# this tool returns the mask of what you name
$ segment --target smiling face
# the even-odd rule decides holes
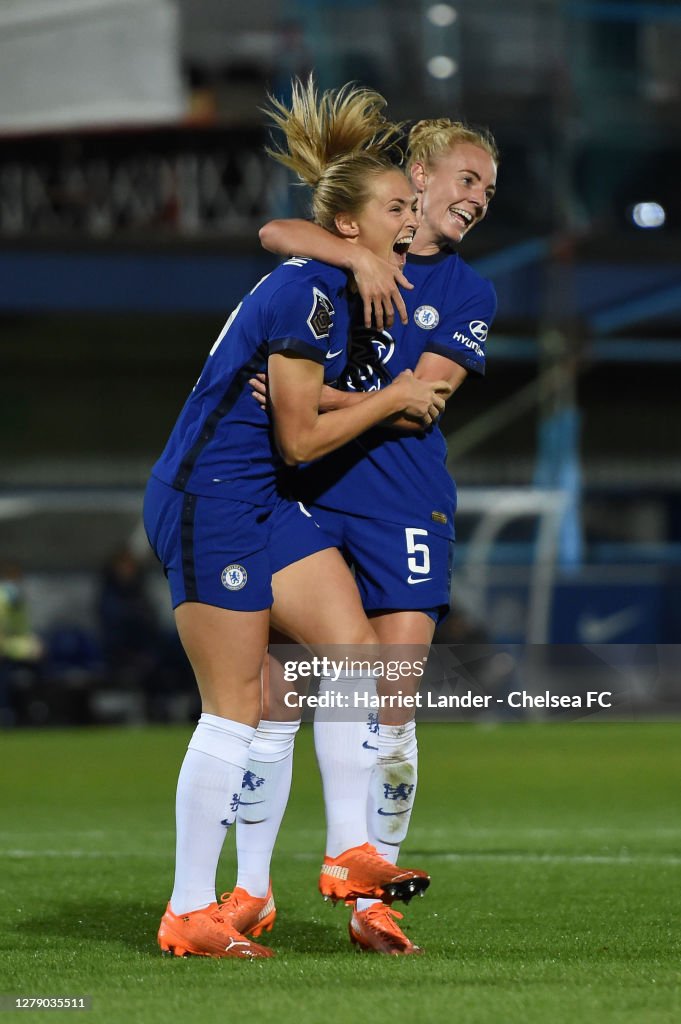
[[[356,214],[339,214],[336,218],[336,229],[345,237],[360,243],[382,258],[393,262],[400,268],[404,265],[407,251],[414,237],[418,223],[417,209],[418,201],[413,189],[405,175],[400,170],[390,170],[372,176],[369,199]]]
[[[424,254],[434,253],[447,244],[456,245],[486,214],[489,203],[495,194],[497,171],[496,163],[489,152],[483,148],[467,142],[458,144],[434,161],[428,168],[422,163],[414,163],[411,176],[420,195],[421,207],[421,221],[412,251]]]

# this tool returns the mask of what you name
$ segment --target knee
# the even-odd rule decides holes
[[[353,642],[359,645],[376,645],[380,643],[377,635],[370,623],[368,621],[358,626],[357,633],[357,637]]]

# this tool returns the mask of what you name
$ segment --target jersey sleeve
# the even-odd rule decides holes
[[[436,329],[431,332],[424,349],[445,357],[460,365],[470,372],[482,376],[485,372],[485,345],[489,328],[494,318],[497,306],[496,294],[491,282],[478,277],[474,287],[467,290],[467,294],[459,298],[455,296],[446,305],[446,311],[441,317]]]
[[[277,291],[272,298],[269,311],[267,333],[269,353],[292,352],[323,365],[329,353],[332,338],[336,311],[328,293],[320,283],[306,282],[289,282]]]

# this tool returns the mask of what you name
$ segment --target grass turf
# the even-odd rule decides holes
[[[309,729],[302,729],[297,745],[293,793],[272,868],[279,916],[270,940],[278,953],[275,960],[256,963],[160,958],[154,935],[173,880],[173,788],[190,729],[98,730],[6,733],[3,737],[1,850],[3,913],[0,965],[0,994],[93,996],[87,1022],[154,1022],[342,1024],[362,1018],[374,1024],[453,1020],[467,1024],[663,1024],[681,1019],[681,971],[679,967],[681,724],[591,724],[478,726],[437,724],[420,727],[420,783],[417,808],[401,862],[429,869],[434,879],[429,893],[406,909],[408,933],[428,949],[425,957],[393,958],[354,953],[346,937],[348,911],[323,904],[315,889],[323,843],[322,806]],[[229,837],[220,871],[222,889],[234,881],[234,843]],[[7,1016],[43,1022],[45,1011],[20,1011]],[[73,1019],[74,1011],[53,1011],[48,1019]]]

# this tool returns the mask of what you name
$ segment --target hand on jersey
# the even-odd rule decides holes
[[[452,393],[452,387],[446,380],[428,381],[417,378],[411,370],[405,370],[388,386],[392,388],[400,388],[404,393],[403,415],[422,424],[426,428],[436,421],[444,409],[447,399]]]
[[[381,258],[362,246],[354,246],[352,271],[363,304],[364,314],[364,325],[368,328],[374,325],[380,330],[393,324],[395,310],[403,324],[409,323],[405,304],[399,288],[413,289],[413,285],[394,264]]]
[[[268,404],[267,389],[267,377],[265,373],[257,373],[254,377],[250,378],[248,382],[252,389],[252,395],[262,408],[266,409]]]

